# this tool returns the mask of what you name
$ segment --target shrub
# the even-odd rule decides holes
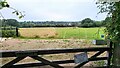
[[[2,35],[2,37],[16,37],[16,31],[14,30],[1,30],[0,32]]]

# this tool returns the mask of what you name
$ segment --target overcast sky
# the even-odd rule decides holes
[[[96,14],[100,11],[99,10],[96,5],[95,2],[95,0],[7,0],[11,7],[15,8],[16,9],[17,9],[22,12],[25,11],[25,17],[22,19],[18,19],[16,15],[12,14],[12,10],[10,9],[6,9],[6,8],[1,10],[1,12],[5,18],[12,18],[16,19],[20,21],[30,20],[31,22],[31,20],[36,21],[79,21],[85,18],[90,18],[94,20],[101,20],[105,19],[106,15],[105,13],[103,14]]]

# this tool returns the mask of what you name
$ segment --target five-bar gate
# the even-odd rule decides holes
[[[109,68],[110,66],[110,61],[112,53],[112,45],[111,41],[108,47],[98,47],[84,48],[68,49],[55,49],[39,50],[30,50],[14,51],[0,51],[0,54],[2,54],[2,56],[0,56],[0,58],[12,57],[16,57],[15,59],[3,65],[2,68],[8,68],[13,67],[11,68],[16,68],[21,67],[19,68],[30,67],[35,67],[39,66],[38,67],[40,66],[49,65],[55,68],[65,68],[61,66],[59,64],[75,63],[74,62],[74,60],[70,60],[54,61],[50,61],[41,57],[40,55],[56,54],[72,53],[83,52],[96,52],[96,54],[95,54],[89,58],[88,57],[88,61],[83,62],[75,66],[74,68],[79,68],[83,66],[85,64],[91,61],[106,60],[107,60],[107,65],[100,68]],[[16,63],[20,61],[21,60],[22,60],[27,57],[28,57],[28,56],[36,60],[41,61],[38,63],[32,63],[16,64]],[[104,52],[106,51],[108,52],[108,56],[104,57],[97,57]]]

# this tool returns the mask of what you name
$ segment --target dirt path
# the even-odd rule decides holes
[[[21,50],[36,49],[46,49],[50,48],[48,49],[53,48],[77,48],[88,47],[92,47],[96,45],[92,45],[90,41],[75,39],[54,39],[52,40],[48,39],[50,40],[40,39],[33,39],[35,40],[31,39],[7,39],[7,40],[0,43],[0,48],[2,48],[2,50]]]

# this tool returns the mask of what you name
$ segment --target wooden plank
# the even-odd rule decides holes
[[[39,63],[41,62],[37,63],[39,62],[35,63],[30,63],[20,64],[16,64],[13,66],[10,67],[17,67],[15,68],[20,67],[37,67],[47,65],[49,64]],[[52,63],[63,64],[70,63],[74,63],[74,60],[63,60],[61,61],[52,61]]]
[[[2,66],[1,68],[9,68],[7,67],[11,66],[16,63],[25,58],[26,56],[22,57],[18,57],[15,59]]]
[[[19,56],[17,57],[22,56],[27,56],[25,55],[32,56],[36,56],[38,52],[37,51],[33,52],[35,51],[30,52],[32,51],[26,51],[22,52],[18,51],[20,52],[16,52],[16,57]]]
[[[17,26],[16,29],[16,36],[19,37],[19,32]]]
[[[38,56],[29,56],[32,58],[36,60],[38,60],[45,64],[47,64],[53,67],[58,68],[64,68],[64,67],[57,65],[59,64],[53,63],[45,59]]]
[[[0,56],[0,58],[7,57],[16,57],[16,53],[19,52],[24,54],[26,51],[29,52],[30,51],[31,53],[38,52],[35,54],[40,55],[53,54],[67,53],[71,53],[80,52],[84,52],[97,51],[108,51],[111,49],[108,47],[93,47],[89,48],[83,48],[69,49],[56,49],[42,50],[28,50],[16,51],[3,51],[5,50],[0,51],[0,54],[2,54],[2,56]],[[29,56],[29,54],[25,55],[28,56]]]
[[[91,58],[97,57],[98,56],[104,52],[106,51],[100,51],[95,54],[96,55],[91,56]]]

